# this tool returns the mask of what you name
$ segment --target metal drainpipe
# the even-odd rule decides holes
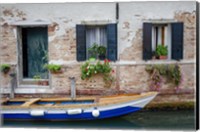
[[[69,77],[69,78],[71,81],[71,92],[70,90],[71,94],[71,100],[75,100],[76,98],[76,90],[75,77]]]
[[[116,21],[118,24],[119,16],[119,3],[117,1],[116,6]]]
[[[14,92],[16,85],[16,73],[14,72],[10,74],[11,78],[12,78],[10,82],[11,82],[11,89],[10,94],[10,98],[14,98],[15,97]]]

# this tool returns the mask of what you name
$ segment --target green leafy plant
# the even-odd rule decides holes
[[[39,75],[34,75],[33,78],[38,84],[39,85],[41,85],[41,81],[39,80],[41,80],[41,76]]]
[[[106,60],[108,59],[104,60],[104,63],[99,62],[99,61],[95,63],[91,63],[90,61],[85,62],[81,67],[81,79],[83,80],[88,79],[94,76],[94,75],[101,74],[103,75],[104,83],[105,81],[105,86],[108,87],[111,85],[114,80],[114,77],[110,74],[115,71],[111,69],[113,68],[111,67],[109,61],[110,63],[110,60]]]
[[[146,70],[150,75],[151,82],[150,85],[150,89],[153,90],[159,90],[161,86],[162,82],[163,84],[162,78],[164,77],[169,81],[173,83],[176,87],[176,90],[179,90],[181,84],[183,80],[183,76],[181,72],[180,66],[176,64],[166,65],[158,64],[160,65],[148,65],[146,66]]]
[[[0,66],[1,72],[3,72],[4,74],[8,73],[11,68],[12,67],[8,64],[3,64]]]
[[[98,46],[95,42],[89,49],[88,47],[89,59],[93,60],[97,59],[97,55],[98,56],[100,60],[104,60],[106,55],[106,47],[104,46]]]
[[[47,64],[43,67],[46,68],[53,73],[57,73],[61,71],[61,65],[53,64]]]
[[[168,68],[168,78],[172,80],[177,87],[182,81],[182,76],[180,66],[176,65],[170,65]]]
[[[102,60],[104,60],[106,56],[106,47],[104,46],[99,46],[97,50],[99,59]]]
[[[41,76],[39,75],[34,75],[33,78],[34,79],[37,81],[41,79]]]
[[[43,85],[47,86],[49,83],[49,81],[47,80],[40,80],[42,79],[40,75],[34,75],[33,78],[38,84],[39,85]]]
[[[161,44],[156,47],[156,51],[155,51],[157,56],[167,56],[168,52],[167,46],[165,46]]]
[[[98,46],[95,42],[89,49],[88,47],[88,52],[90,57],[88,58],[95,58],[96,59],[97,58],[98,50]]]

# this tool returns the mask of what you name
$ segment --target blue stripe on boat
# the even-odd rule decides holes
[[[66,104],[91,104],[95,102],[92,100],[87,100],[85,101],[63,101],[62,100],[61,105]]]
[[[50,104],[55,104],[55,102],[51,102],[40,101],[38,102],[35,103],[41,105]]]
[[[21,105],[26,102],[22,101],[9,101],[3,104],[6,105]]]
[[[55,113],[57,114],[51,114],[45,113],[45,115],[44,116],[40,116],[34,117],[29,114],[3,114],[3,118],[6,119],[37,119],[54,120],[85,120],[100,119],[114,117],[123,115],[128,114],[139,110],[142,108],[136,107],[126,106],[128,107],[124,107],[110,110],[102,111],[100,111],[100,114],[98,118],[93,117],[91,112],[84,113],[84,111],[82,114],[70,115],[61,113],[63,114]]]

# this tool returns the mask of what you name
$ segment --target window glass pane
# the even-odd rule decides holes
[[[95,44],[99,45],[103,45],[103,46],[107,47],[107,40],[106,27],[104,26],[94,27],[90,26],[92,27],[87,27],[86,32],[86,45],[87,49],[91,47],[91,46]],[[90,56],[88,52],[88,49],[87,51],[87,58],[91,57]]]
[[[47,70],[43,68],[44,64],[46,64],[48,60],[47,59],[48,44],[47,39],[47,28],[39,27],[35,27],[33,28],[23,28],[22,32],[23,42],[23,74],[24,78],[32,78],[36,75],[39,75],[41,78],[46,79],[48,78],[48,74]]]
[[[172,58],[171,57],[171,37],[170,24],[155,24],[154,26],[153,24],[152,31],[152,50],[154,53],[155,55],[156,47],[159,45],[164,45],[168,47],[168,59]]]
[[[107,39],[106,28],[100,28],[100,45],[102,45],[106,47],[107,47]]]

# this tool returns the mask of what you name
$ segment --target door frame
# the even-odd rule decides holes
[[[25,79],[23,76],[23,54],[22,49],[23,51],[22,46],[22,28],[28,28],[32,27],[30,28],[39,27],[47,27],[47,42],[48,48],[47,47],[48,55],[49,57],[49,48],[48,31],[48,25],[43,25],[39,26],[41,25],[34,26],[31,25],[27,26],[17,26],[16,28],[17,34],[16,32],[17,36],[17,56],[18,54],[17,59],[17,86],[20,87],[36,87],[37,83],[35,80],[36,79],[28,78],[30,79]],[[49,85],[48,86],[44,86],[40,85],[39,87],[49,87],[50,85],[50,81],[51,75],[50,77],[50,72],[48,72],[48,79],[41,79],[41,81],[49,80],[47,81],[49,81]]]

